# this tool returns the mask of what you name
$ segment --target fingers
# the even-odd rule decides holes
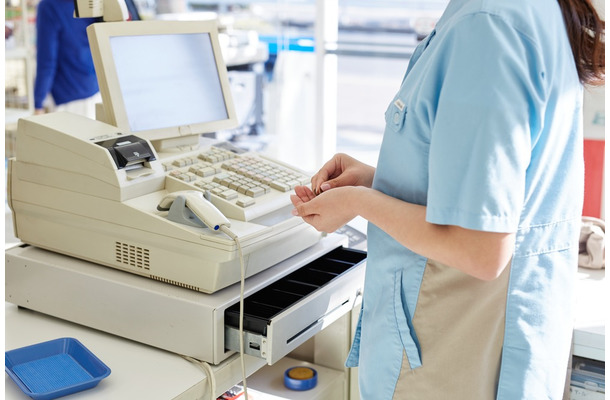
[[[336,181],[334,180],[332,180],[321,184],[319,189],[320,193],[330,189],[334,186],[333,185],[334,182],[336,187]]]
[[[322,188],[322,185],[326,183],[330,179],[334,178],[338,176],[343,172],[342,169],[341,154],[337,154],[323,165],[319,172],[312,177],[311,182],[311,186],[315,194],[318,195],[323,191],[331,187]]]
[[[305,186],[298,186],[296,187],[295,188],[295,193],[305,202],[312,200],[316,197],[316,195],[309,187]]]
[[[337,154],[323,166],[317,174],[312,177],[311,184],[313,192],[317,195],[332,188],[336,188],[346,186],[364,186],[371,187],[375,169],[345,154]]]
[[[323,190],[322,187],[325,183],[328,177],[324,178],[319,175],[315,175],[317,176],[312,177],[311,184],[311,186],[315,195],[319,195]]]
[[[303,217],[309,214],[308,210],[307,203],[316,198],[316,196],[310,188],[306,186],[296,186],[295,189],[295,194],[290,196],[291,201],[296,208],[292,211],[293,215]]]
[[[340,188],[334,189],[320,196],[316,196],[311,189],[305,186],[295,187],[295,194],[290,196],[292,202],[295,208],[292,211],[292,215],[300,217],[307,223],[311,225],[320,232],[332,232],[354,217],[353,212],[344,203],[346,191],[352,190],[349,188]]]

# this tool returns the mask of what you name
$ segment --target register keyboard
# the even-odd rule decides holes
[[[308,184],[310,179],[305,172],[266,158],[258,153],[249,153],[226,144],[220,144],[226,148],[215,146],[170,160],[164,160],[163,165],[169,179],[174,179],[203,191],[207,197],[226,217],[242,221],[252,222],[259,218],[271,216],[277,211],[291,206],[289,194],[296,186]]]

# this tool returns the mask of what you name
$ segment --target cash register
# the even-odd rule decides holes
[[[54,113],[29,117],[19,120],[15,158],[8,161],[7,198],[12,213],[15,236],[23,243],[6,251],[6,301],[27,308],[217,365],[238,350],[273,363],[354,307],[363,287],[366,253],[347,248],[344,235],[324,235],[291,214],[290,194],[296,185],[309,184],[307,172],[267,157],[201,135],[236,126],[232,95],[214,21],[125,21],[92,24],[88,33],[103,102],[95,120],[68,113]]]

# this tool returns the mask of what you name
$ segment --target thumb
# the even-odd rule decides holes
[[[331,181],[327,181],[329,182],[324,182],[320,187],[320,191],[323,192],[328,190],[332,188]]]
[[[329,180],[325,182],[320,185],[320,190],[323,192],[333,188],[341,187],[346,185],[345,180],[343,176],[340,176],[333,179]]]

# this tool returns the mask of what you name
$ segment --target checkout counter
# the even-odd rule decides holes
[[[10,290],[5,305],[5,349],[9,350],[64,337],[76,338],[112,370],[111,374],[94,388],[69,395],[71,399],[127,399],[140,398],[165,400],[170,399],[214,399],[241,382],[242,376],[239,354],[235,353],[216,365],[211,365],[215,389],[214,398],[210,394],[211,379],[199,365],[176,353],[121,336],[120,331],[114,334],[29,309],[27,300],[19,306],[12,303]],[[352,339],[352,326],[356,321],[358,312],[351,313],[352,308],[359,307],[359,298],[355,298],[336,319],[303,340],[285,357],[280,357],[270,366],[264,358],[245,355],[248,391],[251,398],[261,400],[294,399],[343,399],[358,398],[355,379],[349,377],[356,372],[345,369],[344,364]],[[23,245],[11,233],[11,213],[5,212],[6,234],[7,275],[11,275],[15,260],[24,261],[20,268],[65,268],[73,263],[81,269],[100,270],[106,279],[118,274],[132,284],[150,288],[164,284],[141,277]],[[283,385],[283,374],[286,369],[294,366],[310,366],[318,372],[318,382],[315,388],[302,392],[291,391]],[[5,399],[15,400],[28,398],[9,377],[5,374]],[[193,298],[207,299],[211,295],[191,292],[186,289],[168,286],[172,296],[189,294]],[[129,308],[110,304],[100,299],[102,306],[108,308],[108,316],[114,314],[119,318]],[[348,228],[352,244],[359,248],[365,246],[363,235],[353,228]],[[50,301],[51,292],[41,293],[40,302]],[[134,324],[134,329],[144,331],[151,327]],[[55,288],[61,291],[79,282],[72,281],[63,288]],[[247,284],[256,287],[256,276]],[[133,302],[144,300],[134,293]],[[172,342],[181,342],[178,332]],[[147,309],[145,313],[155,313],[155,309]],[[88,313],[88,308],[94,305],[82,305]],[[338,236],[331,240],[345,241]],[[349,397],[350,389],[356,397]],[[286,265],[298,260],[287,260]],[[273,274],[273,266],[267,273]],[[155,323],[151,318],[147,323]]]

